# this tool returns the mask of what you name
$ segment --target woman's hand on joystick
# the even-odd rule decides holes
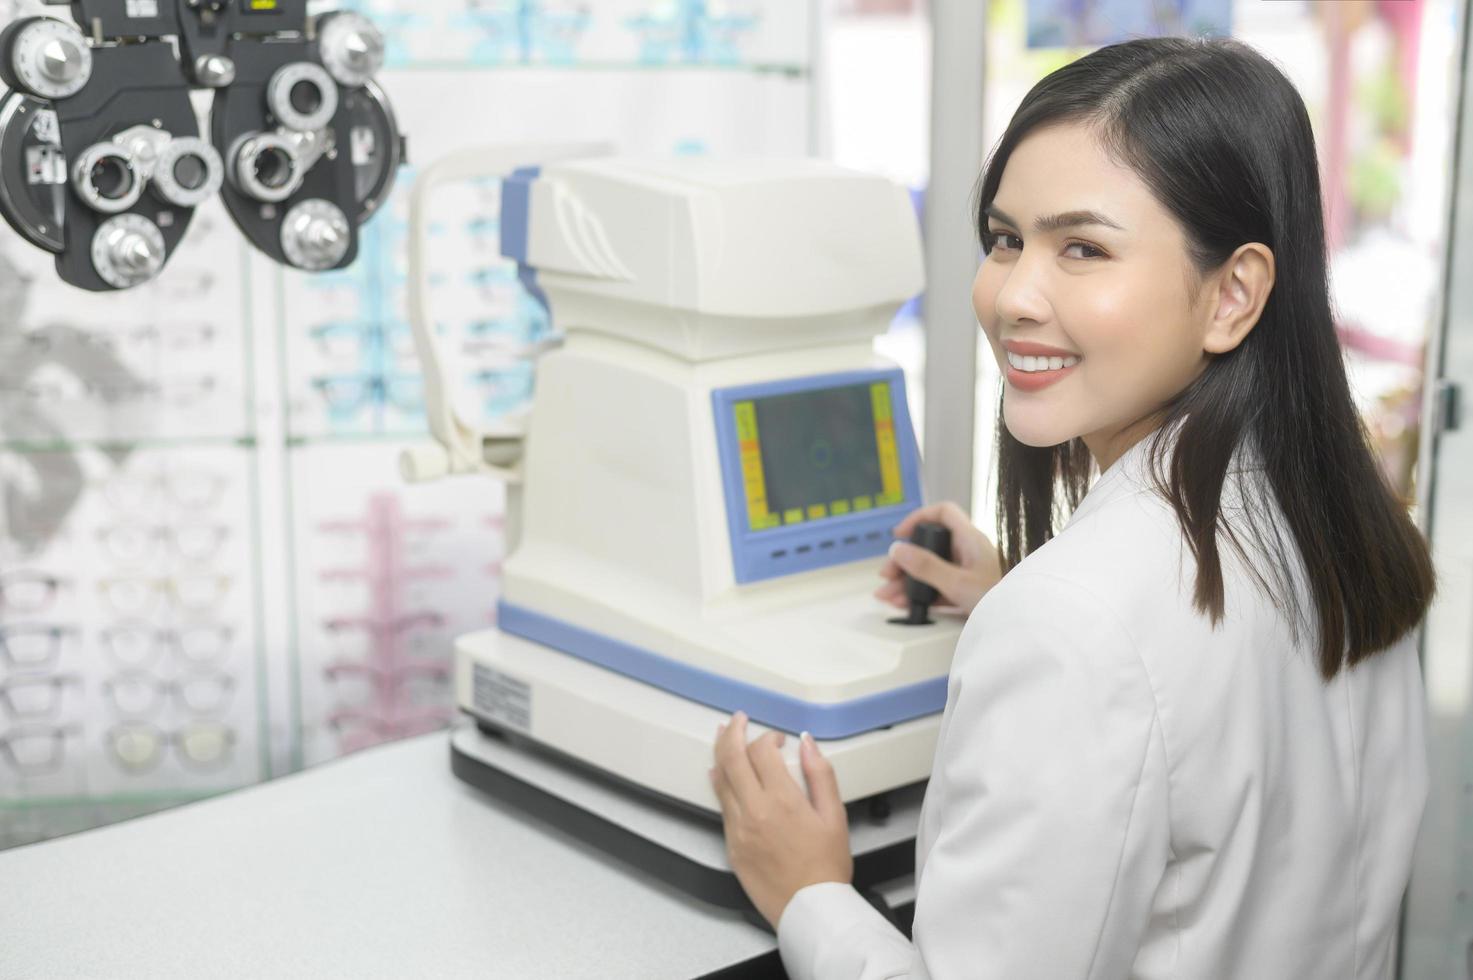
[[[885,581],[874,593],[876,597],[902,610],[909,609],[904,580],[906,574],[935,588],[941,595],[936,609],[952,608],[969,614],[986,592],[1002,578],[1001,559],[991,539],[975,526],[959,506],[949,501],[921,507],[910,513],[894,530],[896,539],[880,572]],[[935,521],[951,531],[953,561],[948,561],[923,548],[915,546],[907,540],[918,523]]]

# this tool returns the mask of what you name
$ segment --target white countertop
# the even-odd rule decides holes
[[[703,904],[471,788],[451,775],[448,734],[439,732],[374,749],[242,791],[68,837],[0,853],[0,978],[314,977],[638,978],[693,977],[772,951],[775,939],[734,913]]]

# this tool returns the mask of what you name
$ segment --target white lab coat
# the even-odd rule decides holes
[[[784,912],[777,931],[782,959],[793,980],[914,978],[1272,980],[1357,980],[1392,976],[1397,917],[1427,790],[1425,707],[1414,636],[1324,684],[1309,651],[1223,543],[1226,617],[1215,631],[1190,603],[1196,567],[1170,507],[1146,487],[1144,439],[1099,477],[1062,532],[1009,573],[976,607],[959,639],[935,761],[917,839],[917,894],[913,946],[847,885],[819,884],[800,890]],[[1249,463],[1225,487],[1225,504],[1241,501],[1234,479],[1262,479]]]

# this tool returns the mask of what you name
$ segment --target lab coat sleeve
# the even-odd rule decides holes
[[[784,964],[793,980],[893,980],[897,978],[1127,978],[1170,855],[1166,755],[1153,684],[1120,618],[1086,588],[1067,579],[1018,568],[982,600],[959,641],[923,819],[922,841],[930,842],[918,876],[913,946],[848,885],[818,884],[798,891],[782,914],[777,935]]]

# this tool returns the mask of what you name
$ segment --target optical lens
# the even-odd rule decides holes
[[[228,627],[199,626],[183,629],[178,634],[178,651],[185,660],[197,664],[211,663],[222,659],[229,650],[232,634]]]
[[[233,733],[223,725],[211,722],[198,722],[185,727],[176,735],[176,742],[186,762],[196,768],[212,768],[220,766],[229,760],[229,754],[233,741]]]
[[[209,172],[206,163],[202,158],[194,154],[185,154],[176,161],[173,168],[173,175],[178,184],[185,189],[192,191],[197,190],[205,185]]]
[[[116,761],[126,770],[137,772],[149,769],[158,762],[161,748],[159,733],[150,726],[142,724],[123,724],[112,732],[110,742]]]
[[[272,147],[261,150],[253,161],[254,174],[261,184],[273,190],[279,190],[288,184],[292,176],[292,161],[285,151]]]
[[[310,115],[318,111],[323,106],[323,92],[315,82],[304,80],[298,82],[290,88],[289,101],[293,109],[304,115]]]
[[[11,627],[0,627],[0,653],[12,666],[24,668],[46,667],[56,658],[61,646],[62,634],[60,629],[53,627],[15,626]]]
[[[121,158],[113,156],[103,156],[94,163],[89,172],[89,180],[100,196],[105,199],[114,201],[122,199],[131,190],[133,182],[132,171]]]

